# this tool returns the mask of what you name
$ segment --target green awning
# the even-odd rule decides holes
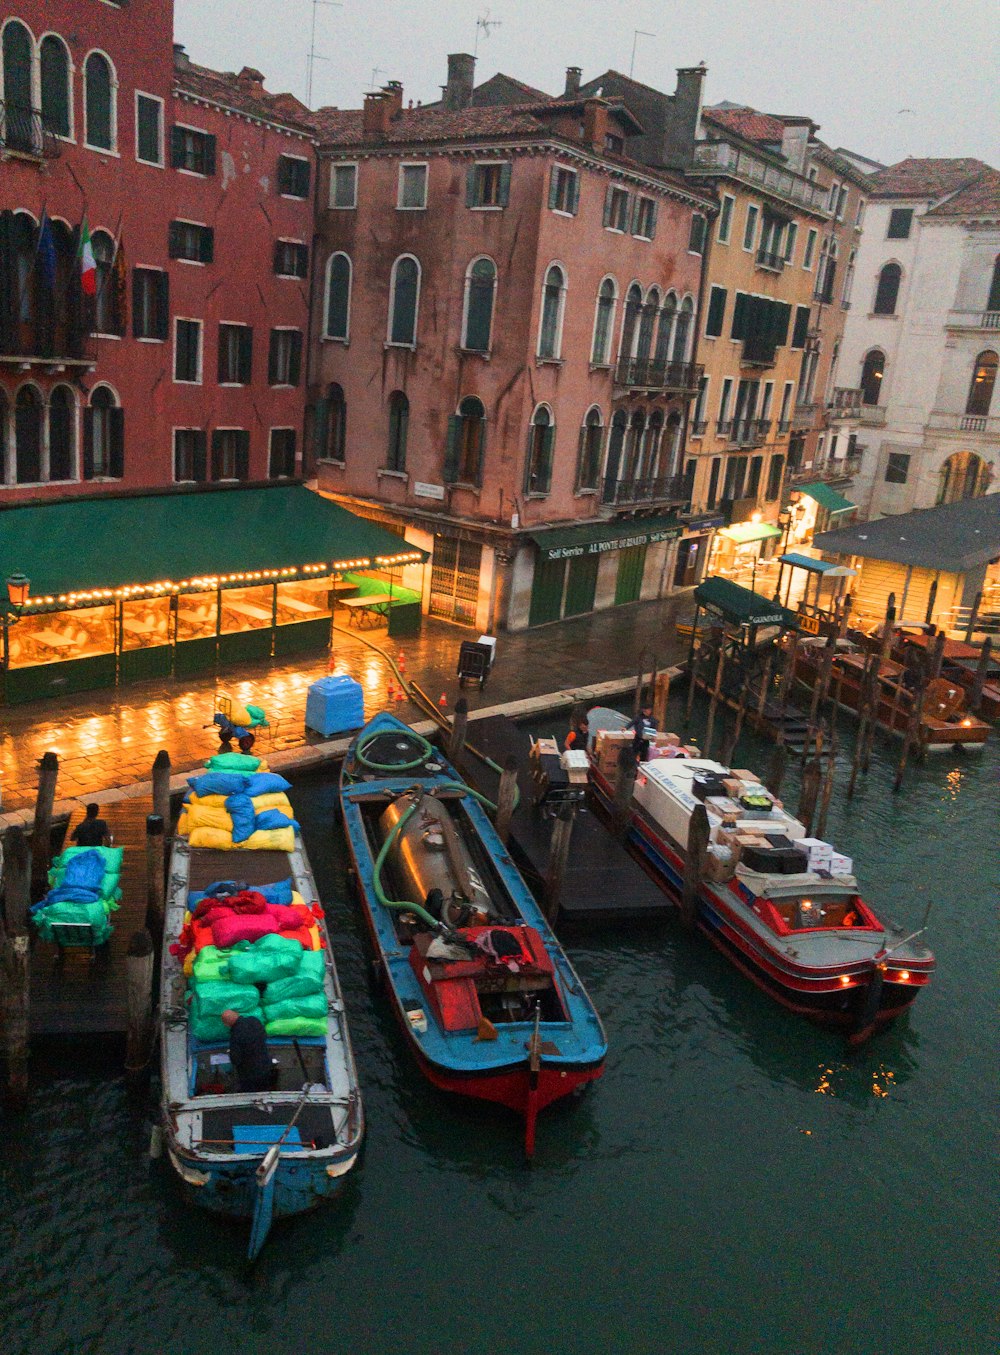
[[[544,559],[570,558],[587,554],[596,554],[675,539],[683,533],[683,527],[674,514],[629,520],[591,522],[584,524],[535,530],[530,533]]]
[[[842,495],[823,482],[809,484],[795,486],[795,489],[811,498],[820,506],[832,515],[854,510],[858,507]]]
[[[28,575],[32,598],[52,597],[98,589],[114,590],[132,585],[179,584],[199,578],[252,574],[313,566],[374,567],[404,555],[413,560],[425,560],[427,554],[375,523],[364,520],[299,484],[116,497],[75,498],[51,503],[16,506],[0,511],[0,581],[16,571]]]
[[[792,628],[796,621],[795,613],[763,596],[721,577],[711,577],[696,587],[694,593],[695,600],[698,605],[720,614],[727,623],[742,626],[777,625]]]
[[[781,529],[771,524],[747,522],[733,525],[721,529],[717,535],[728,539],[739,545],[748,544],[781,536]]]
[[[780,563],[803,569],[813,573],[835,577],[855,577],[858,571],[842,565],[793,552],[789,552],[778,557]]]

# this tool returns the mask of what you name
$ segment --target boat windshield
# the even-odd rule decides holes
[[[781,932],[832,928],[862,927],[876,925],[857,895],[847,891],[806,895],[764,900],[763,916]]]

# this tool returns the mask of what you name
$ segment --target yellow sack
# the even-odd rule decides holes
[[[189,826],[189,831],[198,828],[209,828],[223,830],[232,836],[233,824],[231,815],[223,808],[202,803],[195,805],[188,805],[187,819]]]
[[[201,796],[192,791],[187,802],[192,805],[203,805],[224,808],[227,797],[220,794]]]
[[[180,836],[186,836],[188,832],[188,814],[187,805],[183,804],[181,809],[175,831]]]
[[[234,725],[248,727],[252,724],[252,717],[246,708],[235,698],[224,692],[220,692],[216,700],[217,707]]]
[[[272,808],[278,809],[288,814],[289,818],[294,816],[290,802],[285,792],[273,792],[252,797],[252,802],[256,814]]]
[[[193,847],[200,847],[227,850],[233,848],[232,833],[216,827],[201,826],[193,829],[189,836],[189,845]]]
[[[290,827],[266,830],[257,830],[244,841],[235,845],[239,849],[258,850],[274,850],[289,853],[294,850],[294,830]],[[231,838],[231,834],[229,845],[233,845]],[[190,840],[194,843],[193,834]]]

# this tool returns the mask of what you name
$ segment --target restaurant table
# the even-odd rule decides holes
[[[392,594],[387,593],[342,599],[342,605],[349,609],[349,624],[359,629],[377,624],[378,619],[386,616],[393,599]]]
[[[271,611],[251,603],[246,603],[224,600],[222,604],[223,608],[233,611],[246,617],[270,624],[272,620],[272,615]]]
[[[295,598],[278,596],[278,609],[287,608],[311,616],[318,616],[323,614],[323,609],[313,604]]]
[[[42,643],[45,647],[60,649],[71,647],[76,643],[72,638],[50,629],[34,631],[31,638]]]

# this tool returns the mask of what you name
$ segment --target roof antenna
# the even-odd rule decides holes
[[[307,80],[306,103],[308,107],[312,109],[312,100],[314,65],[316,61],[329,61],[327,57],[319,55],[316,51],[316,39],[317,11],[320,6],[331,8],[343,8],[342,4],[337,0],[312,0],[312,15],[310,41],[310,45],[307,58]]]
[[[638,36],[644,36],[654,38],[658,35],[640,30],[634,30],[633,35],[633,43],[629,74],[630,80],[633,76]]]
[[[477,59],[479,38],[481,32],[484,38],[488,38],[492,29],[502,26],[502,21],[490,19],[490,10],[486,9],[483,15],[476,18],[476,33],[473,56],[475,61]]]

